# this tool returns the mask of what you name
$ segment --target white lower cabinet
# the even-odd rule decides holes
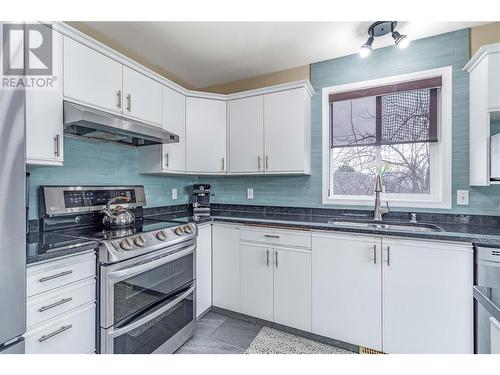
[[[58,319],[53,319],[28,331],[25,335],[25,350],[26,354],[85,354],[95,351],[95,303],[93,302],[88,304],[63,315]]]
[[[382,305],[381,282],[381,238],[334,234],[312,233],[312,332],[320,335],[382,351],[382,322],[381,309]]]
[[[383,284],[383,343],[384,353],[473,353],[473,298],[472,294],[473,276],[473,252],[470,245],[383,238]]]
[[[280,247],[275,247],[274,252],[274,322],[306,331],[311,331],[311,251]]]
[[[197,317],[199,316],[212,306],[212,301],[212,240],[211,225],[209,224],[198,226],[198,231],[196,257],[196,305]]]
[[[212,276],[213,294],[212,294],[214,306],[234,311],[239,312],[241,300],[240,295],[240,254],[239,247],[240,233],[239,226],[233,225],[218,224],[214,223],[212,227],[212,259],[213,263]]]
[[[473,353],[473,303],[472,290],[473,250],[471,245],[466,244],[394,238],[342,235],[315,231],[313,235],[312,294],[312,331],[318,334],[390,353],[418,354],[423,353]]]
[[[309,250],[302,250],[291,248],[279,247],[263,244],[254,244],[242,242],[240,246],[241,264],[241,312],[245,314],[306,331],[311,331],[311,255]]]
[[[95,351],[96,309],[96,280],[95,276],[96,266],[96,258],[94,252],[65,257],[28,266],[27,271],[27,331],[24,336],[26,343],[25,349],[27,354],[85,354]]]
[[[241,312],[245,314],[253,316],[270,321],[273,321],[273,271],[274,263],[272,259],[273,253],[272,246],[260,244],[256,244],[240,243],[240,250],[241,288]]]

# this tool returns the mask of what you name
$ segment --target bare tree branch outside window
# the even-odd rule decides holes
[[[384,176],[385,191],[389,193],[414,194],[430,194],[430,143],[425,141],[429,131],[430,109],[429,90],[416,90],[382,96],[382,144],[376,144],[376,97],[371,97],[333,102],[333,129],[338,131],[333,134],[332,165],[333,188],[335,195],[373,195],[376,171],[381,164],[387,163],[388,169]]]

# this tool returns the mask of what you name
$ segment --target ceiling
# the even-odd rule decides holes
[[[195,89],[234,81],[355,53],[366,40],[368,26],[373,22],[70,22],[74,26],[132,58],[138,57],[140,62],[159,71],[169,72]],[[486,22],[398,22],[398,32],[407,34],[412,40],[482,24]],[[393,41],[390,34],[375,40],[374,48],[392,45]]]

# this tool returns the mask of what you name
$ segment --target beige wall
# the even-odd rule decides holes
[[[484,25],[471,28],[470,33],[470,55],[473,56],[482,45],[500,42],[500,22],[495,22]]]
[[[172,81],[190,90],[197,89],[187,82],[161,67],[153,62],[144,59],[137,54],[120,44],[115,43],[114,41],[101,33],[81,22],[65,21],[65,23],[100,42],[108,46],[131,59],[136,61],[146,67]]]
[[[299,67],[278,71],[246,79],[226,83],[202,88],[198,89],[201,91],[213,92],[215,93],[226,94],[244,91],[289,82],[300,80],[310,80],[310,65],[305,65]]]

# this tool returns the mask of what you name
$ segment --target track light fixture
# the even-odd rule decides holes
[[[372,50],[372,44],[375,37],[379,37],[391,33],[397,47],[402,49],[408,47],[409,41],[407,35],[403,35],[396,31],[397,21],[378,21],[369,26],[368,32],[369,36],[365,44],[362,45],[359,53],[361,57],[366,58],[371,54]]]

